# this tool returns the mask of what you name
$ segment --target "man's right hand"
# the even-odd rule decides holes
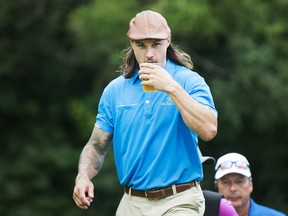
[[[88,209],[88,208],[93,200],[94,196],[94,187],[92,182],[88,179],[84,180],[80,180],[76,181],[76,182],[73,193],[73,198],[77,206],[82,209]]]

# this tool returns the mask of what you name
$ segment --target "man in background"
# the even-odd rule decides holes
[[[203,190],[203,192],[205,199],[205,209],[204,216],[238,216],[238,214],[232,205],[231,202],[225,199],[222,194],[213,191],[207,190]],[[199,148],[198,147],[198,152],[203,166],[204,165],[210,165],[210,166],[215,164],[215,160],[213,157],[207,156],[203,156]]]
[[[245,156],[237,153],[229,153],[219,158],[215,166],[215,185],[219,193],[223,194],[226,199],[230,201],[236,210],[239,216],[285,216],[285,214],[270,208],[257,204],[250,196],[253,190],[253,185],[249,163]]]

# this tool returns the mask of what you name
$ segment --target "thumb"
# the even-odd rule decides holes
[[[88,190],[88,196],[92,198],[94,198],[94,189],[90,187]]]

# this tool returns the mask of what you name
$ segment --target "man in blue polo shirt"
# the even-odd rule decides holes
[[[285,214],[270,208],[258,204],[254,202],[250,195],[253,189],[253,186],[249,162],[248,161],[245,156],[237,153],[228,153],[219,158],[215,166],[216,173],[215,174],[215,184],[217,189],[219,193],[223,194],[226,199],[230,201],[239,215],[240,216],[285,216]]]
[[[125,191],[116,213],[117,216],[168,215],[203,215],[205,206],[203,194],[199,183],[203,177],[201,162],[197,151],[198,141],[198,136],[207,141],[212,139],[217,133],[217,114],[209,87],[201,76],[192,70],[193,64],[188,54],[175,47],[171,42],[171,32],[166,20],[161,14],[151,11],[143,11],[135,16],[130,22],[127,35],[130,42],[130,48],[125,50],[123,63],[120,67],[121,75],[110,83],[105,89],[100,100],[95,125],[90,138],[83,150],[80,157],[78,174],[76,178],[73,198],[79,208],[87,209],[94,197],[94,189],[91,179],[97,175],[102,166],[105,155],[112,144],[113,146],[116,167],[119,180]]]

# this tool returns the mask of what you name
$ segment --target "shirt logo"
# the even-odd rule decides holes
[[[116,105],[116,108],[132,108],[137,106],[139,104],[136,103],[132,103],[134,104],[122,104]]]
[[[161,106],[174,106],[175,105],[171,98],[170,97],[169,95],[168,97],[167,97],[165,102],[160,103]]]

